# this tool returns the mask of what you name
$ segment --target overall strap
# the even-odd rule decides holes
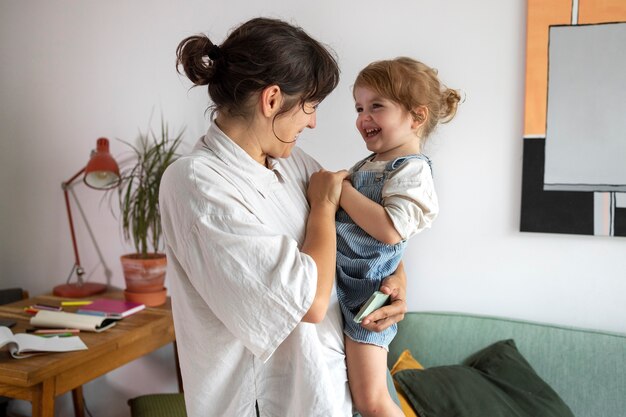
[[[426,155],[420,154],[412,154],[408,155],[402,156],[391,161],[386,165],[385,170],[386,172],[390,172],[398,168],[407,161],[411,159],[420,159],[426,161],[431,169],[432,173],[432,163],[430,159]]]

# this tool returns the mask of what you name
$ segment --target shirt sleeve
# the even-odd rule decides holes
[[[239,215],[218,216],[213,215],[200,218],[191,232],[185,254],[190,277],[194,286],[220,321],[257,357],[266,360],[302,319],[312,303],[316,291],[317,275],[316,265],[310,256],[301,252],[292,238],[272,233],[252,218]]]
[[[425,160],[413,159],[405,163],[391,174],[385,183],[382,194],[384,207],[401,237],[405,240],[430,227],[438,215],[439,207],[430,168]]]

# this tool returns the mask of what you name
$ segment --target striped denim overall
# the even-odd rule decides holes
[[[337,245],[337,295],[344,319],[344,333],[354,341],[376,345],[387,348],[397,331],[396,324],[379,333],[368,331],[352,320],[373,292],[379,290],[382,280],[393,273],[398,266],[407,243],[405,240],[393,245],[382,243],[369,235],[355,223],[343,209],[339,209],[336,215]],[[382,204],[382,191],[384,183],[392,172],[410,159],[422,159],[431,165],[430,159],[418,153],[397,158],[386,165],[383,172],[369,171],[358,171],[373,156],[371,155],[359,162],[351,175],[352,185],[362,194],[379,204]]]

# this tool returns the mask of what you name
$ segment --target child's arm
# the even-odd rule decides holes
[[[343,181],[340,205],[347,213],[356,224],[377,240],[384,243],[392,245],[400,242],[402,238],[395,228],[389,216],[382,205],[376,203],[357,191],[348,179]]]

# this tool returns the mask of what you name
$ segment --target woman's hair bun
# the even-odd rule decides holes
[[[207,85],[212,82],[216,71],[215,62],[224,55],[218,45],[214,45],[206,35],[194,35],[184,39],[178,46],[176,52],[177,59],[176,66],[179,73],[181,68],[189,79],[196,85]]]

